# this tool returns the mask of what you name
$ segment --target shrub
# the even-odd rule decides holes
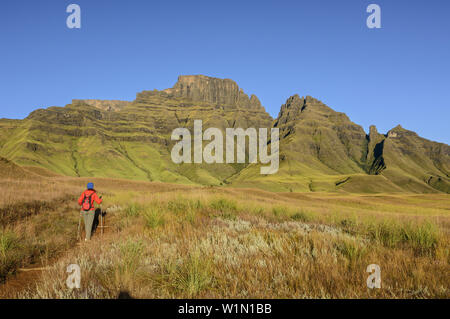
[[[23,259],[23,252],[20,248],[19,241],[15,234],[13,232],[5,231],[0,231],[0,284],[9,274],[13,273]]]
[[[181,198],[176,198],[178,199],[170,200],[167,204],[168,210],[176,214],[180,214],[185,212],[188,208],[189,210],[189,203]]]
[[[14,249],[17,244],[17,239],[14,233],[5,231],[1,231],[0,234],[0,257],[2,257],[2,259],[6,258],[8,252],[9,252]]]
[[[216,199],[211,201],[210,203],[210,207],[218,211],[225,212],[236,212],[237,210],[237,205],[235,201],[223,198],[219,198],[221,199]]]
[[[185,213],[189,211],[195,210],[199,210],[203,208],[203,205],[201,201],[197,199],[198,200],[193,200],[182,198],[181,197],[176,199],[168,201],[167,206],[168,210],[174,213],[179,214]]]
[[[125,209],[125,213],[126,217],[135,217],[139,216],[142,211],[143,211],[143,207],[140,205],[136,203],[132,203]]]
[[[127,287],[131,288],[135,285],[136,281],[137,272],[141,264],[142,259],[142,255],[144,251],[144,246],[142,240],[133,240],[129,239],[125,242],[120,244],[119,249],[120,253],[120,257],[119,262],[114,270],[116,275],[109,280],[115,280],[115,284],[121,287]]]
[[[353,240],[343,240],[336,243],[336,249],[345,257],[352,263],[359,261],[365,256],[367,252],[366,248],[357,242]]]
[[[312,220],[310,219],[312,219],[310,215],[304,211],[299,211],[295,213],[290,217],[294,220],[296,221],[307,222]]]
[[[219,198],[221,199],[216,199],[211,201],[209,204],[210,207],[216,211],[220,212],[221,217],[228,219],[234,219],[236,218],[237,206],[236,202],[234,201],[223,198]]]
[[[357,227],[358,227],[357,223],[355,219],[345,218],[346,219],[342,219],[339,223],[343,231],[349,234],[355,235],[358,231]]]
[[[288,215],[289,211],[286,207],[282,206],[276,206],[272,208],[272,211],[273,215],[277,217],[282,216]]]
[[[434,255],[438,244],[440,235],[437,226],[431,223],[427,222],[422,224],[416,225],[410,225],[410,224],[406,227],[402,228],[402,237],[405,242],[409,242],[416,252],[421,255]]]
[[[369,225],[368,233],[370,238],[375,241],[378,242],[384,246],[392,248],[402,245],[410,247],[414,249],[416,253],[423,255],[434,254],[440,237],[438,229],[434,224],[428,222],[417,224],[413,223],[401,224],[395,222],[382,221],[384,222]]]
[[[148,207],[143,214],[144,220],[145,218],[145,223],[146,227],[153,229],[163,225],[165,224],[165,220],[161,209],[157,207]]]
[[[213,279],[212,276],[212,262],[207,258],[205,258],[198,253],[191,253],[181,264],[175,267],[173,274],[169,274],[169,277],[173,278],[172,284],[174,288],[183,292],[186,293],[189,298],[193,297],[197,295],[211,284]]]
[[[124,243],[120,246],[121,258],[121,264],[120,268],[122,273],[129,272],[134,272],[137,268],[141,259],[144,248],[142,241],[133,241],[129,239]]]

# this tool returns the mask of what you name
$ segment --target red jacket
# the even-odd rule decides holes
[[[87,197],[91,196],[91,209],[88,211],[94,211],[95,209],[94,204],[94,200],[97,204],[101,204],[102,203],[102,199],[99,198],[97,194],[94,190],[87,190],[83,192],[78,200],[78,204],[81,206],[82,206],[84,198]]]

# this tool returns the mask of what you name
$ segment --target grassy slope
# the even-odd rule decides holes
[[[398,127],[394,130],[399,136],[386,138],[379,134],[376,143],[385,138],[383,157],[387,167],[380,175],[367,175],[371,161],[375,160],[372,152],[375,145],[369,144],[361,127],[351,122],[344,114],[336,112],[314,99],[304,100],[294,96],[283,106],[277,124],[281,132],[279,173],[271,176],[260,176],[260,165],[192,165],[188,164],[176,165],[171,161],[170,151],[175,142],[170,142],[170,132],[178,126],[192,128],[194,119],[203,119],[204,127],[217,127],[223,130],[227,127],[251,127],[270,126],[270,119],[263,113],[252,110],[217,108],[203,102],[194,102],[177,98],[164,98],[157,94],[148,92],[139,96],[136,101],[115,112],[106,112],[80,102],[61,108],[56,107],[35,111],[25,120],[0,120],[0,155],[22,166],[40,167],[65,176],[82,176],[113,177],[130,179],[204,185],[217,185],[230,184],[237,187],[257,187],[273,191],[313,192],[330,191],[369,193],[400,192],[432,193],[437,191],[450,192],[448,146],[427,141]]]
[[[450,189],[450,181],[449,176],[450,166],[449,147],[444,144],[428,141],[419,137],[413,132],[397,127],[391,131],[391,135],[396,134],[387,138],[385,142],[385,161],[388,168],[382,173],[396,184],[409,191],[427,193],[434,192],[438,190],[449,193]],[[442,185],[434,185],[428,182],[432,178],[441,180]]]
[[[450,223],[448,212],[450,203],[448,195],[408,195],[402,194],[362,195],[311,193],[274,193],[261,190],[190,186],[99,178],[94,178],[95,186],[103,195],[108,213],[106,221],[109,228],[102,239],[97,233],[92,241],[80,247],[75,246],[77,208],[73,198],[60,202],[58,198],[67,198],[82,191],[88,178],[53,177],[34,181],[0,181],[2,193],[12,192],[11,183],[15,183],[14,193],[20,199],[43,199],[59,205],[44,206],[33,215],[5,225],[0,232],[0,276],[11,278],[18,267],[50,266],[31,281],[9,286],[0,286],[0,297],[67,298],[114,298],[124,289],[134,297],[161,298],[407,298],[448,298],[450,284],[446,271],[449,265],[448,234]],[[71,290],[66,287],[66,266],[75,262],[82,267],[82,290]],[[366,289],[366,266],[373,263],[379,264],[382,271],[382,289]],[[19,217],[23,208],[16,206],[9,212]],[[2,209],[8,205],[5,195],[0,202]]]
[[[0,140],[0,154],[21,165],[42,167],[67,176],[84,176],[117,177],[131,179],[196,184],[219,185],[228,177],[236,173],[236,167],[232,165],[174,165],[170,158],[170,150],[174,143],[169,141],[172,129],[180,126],[193,127],[193,119],[202,118],[205,127],[256,126],[255,121],[264,123],[268,126],[271,120],[268,115],[250,110],[240,110],[216,109],[205,103],[194,103],[180,99],[167,100],[160,97],[151,95],[116,112],[104,112],[80,102],[62,108],[54,107],[33,112],[28,118],[22,121],[0,120],[0,131],[4,132]]]
[[[365,134],[361,127],[351,122],[344,114],[336,112],[314,99],[304,99],[293,95],[282,107],[276,126],[280,128],[280,136],[285,137],[280,140],[280,165],[278,173],[270,176],[259,175],[260,165],[250,165],[237,175],[229,179],[235,187],[258,187],[274,191],[314,192],[321,191],[361,193],[392,193],[401,192],[424,193],[450,193],[450,146],[433,142],[418,137],[415,133],[399,127],[391,130],[388,137],[374,132],[372,127],[371,140]],[[369,175],[373,163],[381,158],[386,168],[376,173],[380,175]],[[375,151],[375,145],[384,141],[384,147]]]

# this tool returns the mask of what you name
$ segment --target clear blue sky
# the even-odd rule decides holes
[[[88,98],[133,100],[138,91],[172,87],[179,74],[202,74],[235,80],[248,94],[256,94],[271,115],[276,117],[282,103],[293,94],[314,96],[338,111],[344,112],[367,131],[369,125],[374,124],[384,133],[398,124],[415,131],[426,138],[450,144],[449,116],[450,112],[450,1],[353,0],[307,1],[230,1],[151,1],[47,0],[31,1],[16,0],[0,2],[0,117],[23,118],[36,108],[69,104],[72,98]],[[80,4],[82,12],[82,28],[74,31],[66,27],[66,7],[71,3]],[[382,29],[367,29],[366,24],[366,8],[371,2],[381,5]]]

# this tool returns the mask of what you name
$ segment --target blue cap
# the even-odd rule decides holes
[[[88,183],[87,186],[88,191],[89,190],[93,190],[94,188],[94,184],[92,183]]]

